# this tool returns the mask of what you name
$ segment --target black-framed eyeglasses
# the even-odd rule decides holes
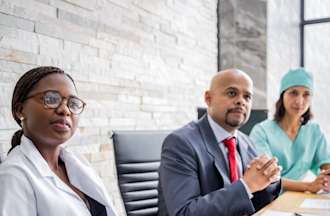
[[[83,111],[86,104],[86,103],[79,98],[75,96],[71,96],[67,98],[62,96],[61,95],[58,91],[52,90],[42,92],[38,93],[28,96],[25,100],[41,95],[42,95],[42,99],[44,104],[44,107],[50,109],[57,109],[62,103],[64,99],[67,99],[67,104],[66,104],[69,109],[71,113],[78,115],[79,114]]]

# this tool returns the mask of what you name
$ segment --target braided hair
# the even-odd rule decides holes
[[[11,147],[8,153],[14,148],[20,144],[20,141],[23,134],[22,123],[21,119],[17,115],[21,105],[23,104],[26,99],[28,95],[34,88],[39,81],[45,77],[51,74],[62,74],[67,76],[72,82],[76,86],[71,76],[63,71],[62,69],[56,67],[50,66],[43,66],[41,67],[34,68],[30,70],[23,74],[17,82],[15,86],[12,98],[12,105],[11,103],[12,114],[14,118],[17,123],[21,128],[20,130],[16,131],[12,137],[11,143]]]

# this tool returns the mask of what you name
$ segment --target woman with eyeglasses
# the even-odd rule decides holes
[[[253,140],[258,152],[264,154],[278,158],[278,162],[282,167],[282,183],[284,190],[316,193],[321,190],[330,191],[330,147],[324,134],[317,123],[312,121],[311,103],[313,92],[313,75],[303,68],[298,69],[290,70],[283,76],[281,82],[279,99],[276,103],[276,109],[274,119],[266,120],[254,126],[249,136]],[[303,181],[308,170],[312,171],[318,176],[312,181]]]
[[[21,128],[12,136],[12,146],[6,159],[0,166],[0,216],[7,216],[81,216],[111,216],[116,215],[104,186],[101,181],[89,166],[64,148],[62,144],[72,137],[77,128],[79,116],[85,106],[85,102],[78,97],[76,87],[72,78],[61,69],[54,67],[38,67],[27,72],[17,81],[12,98],[12,114],[15,120]]]

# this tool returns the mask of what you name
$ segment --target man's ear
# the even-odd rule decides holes
[[[204,95],[204,100],[208,107],[209,105],[210,107],[211,101],[211,93],[209,90],[205,92]]]

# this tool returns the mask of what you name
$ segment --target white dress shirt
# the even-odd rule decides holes
[[[210,115],[207,115],[208,120],[211,128],[215,136],[220,149],[223,154],[224,158],[227,158],[226,163],[226,165],[228,168],[229,171],[229,161],[227,153],[228,153],[228,149],[225,146],[223,142],[226,139],[233,137],[237,138],[237,132],[235,129],[234,133],[230,133],[227,131],[214,121]],[[242,176],[243,175],[243,171],[242,162],[240,155],[236,147],[236,152],[237,166],[239,174],[239,176]],[[241,177],[240,180],[243,184],[247,192],[250,199],[254,198],[253,197],[253,195],[245,182]]]
[[[13,149],[6,159],[0,166],[0,216],[91,216],[90,212],[83,200],[52,171],[43,157],[31,141],[23,135],[21,140],[21,144]],[[61,146],[60,157],[64,162],[70,183],[82,192],[105,206],[108,216],[113,216],[117,215],[112,206],[111,201],[101,180],[87,164]]]

